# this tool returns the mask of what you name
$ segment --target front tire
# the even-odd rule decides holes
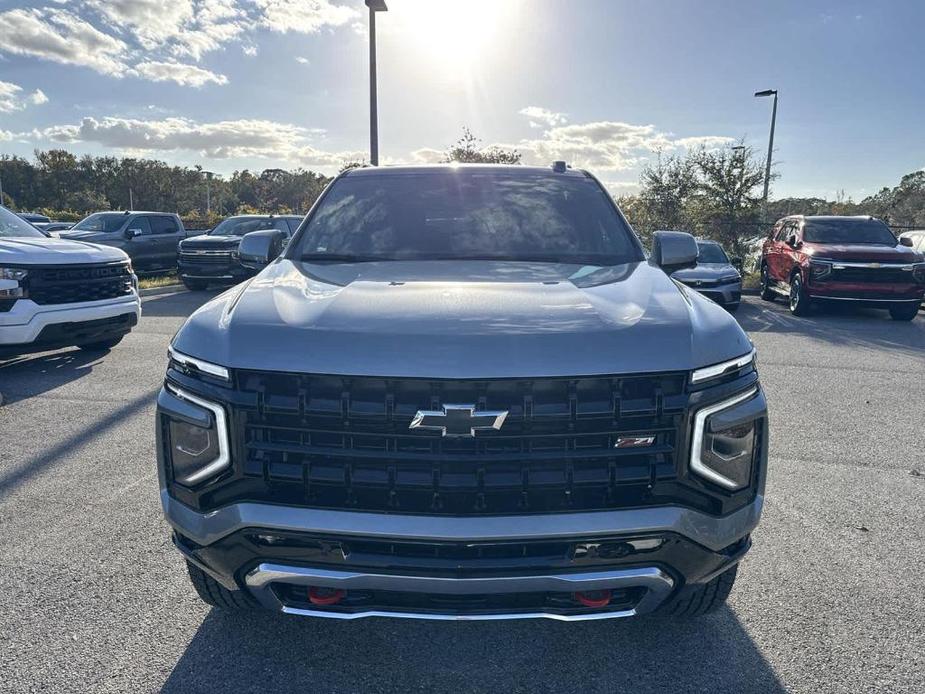
[[[672,617],[681,618],[695,617],[716,611],[725,604],[735,582],[738,564],[736,564],[705,584],[688,587],[665,608],[665,612]]]
[[[897,304],[890,307],[889,312],[892,319],[896,321],[910,321],[914,319],[918,313],[920,305],[917,303],[905,303],[903,304]]]
[[[123,334],[118,337],[96,342],[77,345],[79,349],[92,352],[99,351],[109,351],[121,342],[124,336]]]
[[[773,302],[775,298],[775,293],[770,286],[770,279],[767,265],[762,265],[760,273],[760,298],[766,301]]]
[[[810,310],[810,300],[804,289],[801,274],[797,273],[791,279],[789,301],[789,307],[792,314],[796,316],[804,316],[808,314]]]
[[[234,610],[248,610],[256,607],[256,603],[252,597],[243,591],[239,590],[233,591],[227,589],[195,565],[187,561],[187,567],[190,580],[201,600],[207,604],[221,609]]]

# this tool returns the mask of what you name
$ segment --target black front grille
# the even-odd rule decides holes
[[[862,267],[846,267],[842,269],[835,268],[832,272],[830,281],[850,283],[910,283],[914,282],[913,273],[907,270],[903,270],[893,267],[870,268]]]
[[[40,305],[51,305],[95,301],[115,298],[131,294],[133,286],[132,276],[128,263],[117,263],[49,266],[29,270],[27,290],[29,299]]]
[[[650,501],[654,483],[676,477],[675,457],[684,428],[686,373],[642,376],[478,381],[443,381],[239,372],[236,402],[248,404],[234,407],[236,444],[245,477],[265,482],[269,497],[284,503],[323,508],[456,515],[588,511],[640,505]],[[408,429],[417,410],[438,410],[446,403],[474,404],[477,410],[508,410],[502,429],[477,433],[474,438],[442,437],[439,432]],[[652,444],[641,447],[616,447],[632,437],[653,438]]]

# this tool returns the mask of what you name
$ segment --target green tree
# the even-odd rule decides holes
[[[521,153],[516,150],[510,150],[495,146],[484,148],[480,147],[481,140],[471,133],[468,127],[463,127],[463,133],[459,140],[444,153],[443,161],[447,163],[457,162],[462,163],[484,163],[507,164],[521,164]]]

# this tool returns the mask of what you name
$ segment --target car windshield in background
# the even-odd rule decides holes
[[[460,171],[345,176],[334,183],[303,230],[300,244],[289,256],[314,261],[475,259],[578,263],[592,265],[614,265],[644,259],[641,250],[604,190],[590,178],[549,174],[507,174]]]
[[[71,228],[70,231],[89,231],[109,233],[118,231],[124,224],[128,216],[119,212],[113,212],[111,213],[96,213],[89,216],[82,220]]]
[[[222,222],[210,231],[208,235],[223,236],[242,236],[251,232],[272,229],[278,229],[284,231],[289,231],[283,218],[228,218]]]
[[[804,241],[823,244],[867,244],[895,246],[898,242],[888,227],[880,221],[865,219],[842,219],[840,220],[809,220],[805,223],[803,231]]]
[[[0,238],[23,237],[32,237],[43,238],[46,236],[42,232],[30,224],[14,213],[3,207],[0,207]]]
[[[708,243],[698,243],[698,263],[718,263],[727,264],[729,260],[722,248],[716,244]]]

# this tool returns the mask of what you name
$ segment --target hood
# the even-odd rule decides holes
[[[15,237],[13,238],[0,238],[0,265],[7,264],[33,265],[44,264],[77,264],[111,262],[128,260],[128,256],[121,250],[112,247],[59,238]]]
[[[65,230],[60,232],[60,238],[75,240],[80,240],[91,241],[95,239],[110,239],[114,236],[119,235],[118,232],[108,232],[84,230]]]
[[[660,269],[643,262],[609,268],[505,262],[402,262],[318,265],[280,259],[252,280],[219,296],[196,311],[176,335],[173,346],[183,353],[234,368],[348,375],[453,378],[537,377],[687,370],[737,357],[751,349],[751,342],[733,318],[722,308],[669,279]]]
[[[893,247],[881,245],[865,244],[816,244],[808,242],[803,245],[804,252],[815,257],[844,261],[904,263],[921,261],[921,257],[914,249],[899,245]]]
[[[738,271],[730,263],[698,263],[695,267],[682,269],[672,273],[672,277],[682,282],[687,282],[697,280],[715,280],[727,276],[734,275],[739,276]]]
[[[243,237],[231,235],[207,235],[203,234],[185,239],[180,242],[180,249],[207,249],[218,250],[238,247]]]

